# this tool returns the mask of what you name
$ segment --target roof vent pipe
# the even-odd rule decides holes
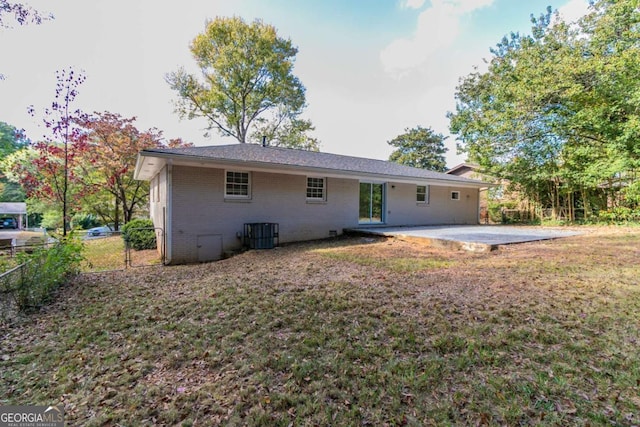
[[[262,136],[262,146],[265,147],[267,146],[266,141],[266,136]]]

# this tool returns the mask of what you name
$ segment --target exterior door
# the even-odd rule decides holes
[[[359,223],[363,224],[367,224],[384,223],[385,196],[385,185],[381,184],[361,182],[360,185],[359,212]]]

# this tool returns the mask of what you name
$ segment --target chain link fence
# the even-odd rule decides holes
[[[85,261],[82,268],[83,272],[96,272],[125,270],[129,268],[164,265],[164,230],[160,228],[142,227],[129,229],[126,234],[118,231],[105,231],[97,235],[87,235],[83,237]],[[131,236],[141,232],[152,233],[155,237],[153,244],[145,247],[137,247]]]

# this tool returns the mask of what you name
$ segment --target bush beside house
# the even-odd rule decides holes
[[[156,236],[154,226],[151,219],[136,219],[125,224],[122,230],[123,234],[122,235],[125,242],[130,247],[136,250],[156,249]]]

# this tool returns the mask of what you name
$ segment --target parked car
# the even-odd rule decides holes
[[[4,218],[0,220],[0,228],[7,229],[17,229],[18,225],[15,219],[13,218]]]
[[[100,227],[95,227],[87,230],[87,236],[93,236],[91,237],[102,236],[106,236],[110,235],[112,231],[110,227],[108,226],[98,226]]]

